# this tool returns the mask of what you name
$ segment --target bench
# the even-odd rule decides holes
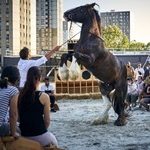
[[[39,144],[38,142],[32,140],[26,139],[28,138],[21,137],[15,138],[11,136],[6,136],[4,137],[0,137],[0,150],[64,150],[59,148],[58,148],[54,146],[48,146],[44,147]]]

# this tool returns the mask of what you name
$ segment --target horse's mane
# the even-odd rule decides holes
[[[99,14],[97,10],[94,9],[94,11],[97,22],[100,33],[101,35],[101,19]]]
[[[92,8],[91,15],[90,13],[92,20],[91,21],[95,18],[97,23],[100,34],[101,36],[101,19],[99,14],[97,10],[93,9]]]

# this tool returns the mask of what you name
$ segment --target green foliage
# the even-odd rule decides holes
[[[150,50],[150,42],[148,42],[145,48],[145,49]]]
[[[141,42],[131,41],[130,43],[130,47],[128,47],[132,50],[145,50],[146,45],[145,44]]]
[[[120,48],[123,49],[121,48],[125,49],[129,48],[129,41],[126,35],[124,35],[119,27],[115,25],[111,26],[107,26],[107,27],[102,29],[103,37],[103,38],[105,42],[105,44],[107,48],[120,49]]]
[[[130,42],[127,36],[125,35],[124,34],[118,26],[114,25],[110,25],[104,28],[102,28],[103,40],[104,38],[106,48],[113,49],[121,50],[124,49],[131,51],[136,50],[150,50],[150,42],[146,44],[145,44],[141,42],[136,42],[135,40]]]

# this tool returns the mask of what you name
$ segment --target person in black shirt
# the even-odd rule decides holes
[[[37,141],[42,145],[45,146],[51,144],[57,146],[58,146],[57,140],[53,134],[47,131],[48,128],[50,124],[50,114],[49,110],[50,102],[48,94],[45,93],[38,90],[39,85],[41,76],[40,71],[38,68],[39,67],[31,67],[28,72],[27,75],[27,79],[23,88],[20,92],[18,100],[18,110],[20,121],[20,125],[21,135],[27,138]]]

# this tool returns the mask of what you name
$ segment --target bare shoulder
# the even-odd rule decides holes
[[[40,99],[39,97],[41,103],[44,104],[50,101],[49,99],[49,95],[44,92],[42,92],[41,97],[40,95]]]

